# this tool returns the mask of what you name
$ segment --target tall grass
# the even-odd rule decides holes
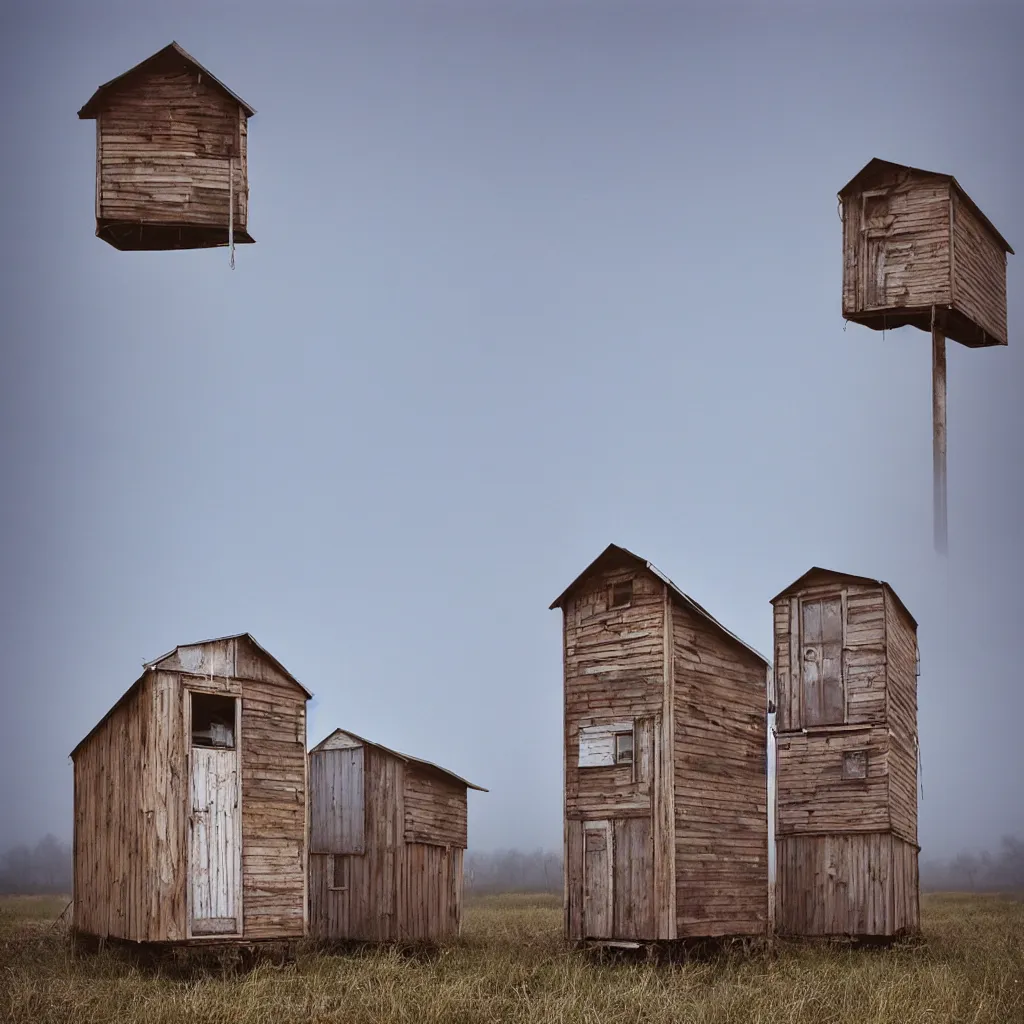
[[[184,981],[135,967],[112,953],[76,957],[50,922],[64,901],[0,902],[0,1014],[4,1019],[69,1024],[73,1022],[285,1024],[289,1022],[514,1022],[605,1024],[688,1022],[914,1024],[1024,1021],[1024,903],[1006,897],[935,895],[922,898],[922,939],[881,950],[787,944],[753,955],[734,954],[668,967],[645,962],[600,964],[566,948],[561,941],[561,909],[558,897],[498,896],[469,901],[463,938],[433,958],[410,958],[390,949],[337,957],[308,950],[288,966],[262,965],[245,974],[222,969]]]

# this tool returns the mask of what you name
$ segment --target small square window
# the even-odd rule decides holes
[[[616,764],[631,764],[633,760],[633,732],[623,732],[615,734],[615,760]]]
[[[348,889],[350,884],[350,855],[334,855],[332,858],[332,876],[331,883],[329,887],[332,891],[343,891]]]
[[[842,779],[847,780],[862,780],[867,778],[867,751],[852,751],[844,753],[843,758]]]
[[[236,697],[191,691],[191,741],[193,746],[233,749],[235,745],[235,725]]]
[[[629,606],[632,602],[633,590],[633,580],[626,580],[628,581],[613,584],[610,589],[609,603],[609,607],[613,608]]]

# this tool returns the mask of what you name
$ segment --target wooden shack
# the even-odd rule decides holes
[[[944,336],[971,348],[1007,344],[1006,254],[1014,250],[952,176],[893,163],[874,158],[839,191],[843,224],[843,276],[842,309],[844,318],[877,330],[913,325],[925,331],[940,330]]]
[[[247,633],[179,647],[144,666],[142,674],[74,750],[73,927],[81,935],[149,943],[245,942],[301,938],[306,931],[307,879],[306,836],[306,702],[312,695]]]
[[[775,597],[773,603],[777,697],[776,790],[776,930],[788,935],[888,937],[916,931],[919,926],[917,818],[917,622],[886,582],[814,567]]]
[[[310,936],[321,941],[387,941],[437,943],[457,936],[461,930],[464,851],[467,845],[467,790],[488,791],[430,762],[395,751],[348,731],[337,729],[310,751]]]
[[[568,940],[659,941],[766,934],[768,923],[767,722],[769,661],[729,631],[647,561],[613,543],[550,605],[563,610],[564,708],[564,926]]]
[[[78,113],[79,118],[96,120],[96,234],[118,250],[165,250],[202,248],[255,242],[248,232],[247,122],[256,112],[178,45],[175,41],[98,89]]]

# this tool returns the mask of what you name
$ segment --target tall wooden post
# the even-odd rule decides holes
[[[933,470],[934,542],[935,550],[943,555],[948,554],[946,460],[946,359],[945,336],[937,322],[935,306],[933,307],[931,320],[932,346],[933,424]]]

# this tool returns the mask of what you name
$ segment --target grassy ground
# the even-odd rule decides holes
[[[934,895],[922,898],[923,939],[886,950],[782,946],[770,953],[724,955],[709,961],[665,968],[645,963],[600,965],[562,946],[560,900],[549,897],[492,897],[469,902],[462,940],[433,959],[409,959],[389,950],[341,957],[305,953],[289,966],[262,965],[249,972],[216,971],[184,980],[138,969],[110,953],[73,957],[58,928],[49,927],[67,900],[41,897],[0,898],[0,1020],[71,1022],[284,1024],[288,1022],[523,1022],[598,1024],[690,1022],[911,1024],[1024,1023],[1024,902],[997,896]]]

